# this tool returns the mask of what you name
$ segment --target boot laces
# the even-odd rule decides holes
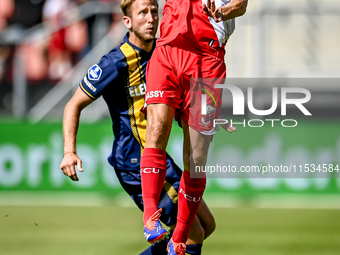
[[[161,208],[155,212],[148,220],[145,225],[145,227],[146,227],[151,230],[154,230],[156,221],[159,220],[159,219],[161,215],[162,208]]]

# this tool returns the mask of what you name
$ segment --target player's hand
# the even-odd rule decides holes
[[[65,175],[70,177],[71,180],[75,181],[79,181],[79,180],[76,173],[75,165],[77,165],[80,172],[81,172],[85,171],[82,168],[82,162],[76,153],[66,153],[64,156],[60,166],[61,169]]]
[[[228,122],[229,123],[216,125],[215,129],[217,130],[215,131],[219,131],[220,129],[219,125],[223,127],[224,129],[230,133],[234,132],[236,131],[236,127],[232,125]]]
[[[203,3],[202,4],[202,8],[205,14],[210,17],[214,19],[217,23],[221,21],[222,21],[222,11],[221,7],[217,8],[216,9],[215,0],[207,0],[207,4]]]

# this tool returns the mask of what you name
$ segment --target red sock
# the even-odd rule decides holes
[[[205,189],[206,183],[206,178],[190,178],[190,173],[185,170],[182,175],[179,188],[178,211],[177,223],[172,237],[174,242],[179,243],[179,242],[186,243],[189,236],[189,232],[192,224],[196,215]]]
[[[145,224],[148,219],[158,210],[158,205],[160,197],[161,192],[163,187],[166,175],[167,166],[166,155],[166,151],[154,148],[145,148],[142,156],[140,166],[141,170],[142,188],[142,196],[143,200],[144,208],[143,220]]]

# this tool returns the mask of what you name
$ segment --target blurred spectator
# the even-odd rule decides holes
[[[15,5],[13,0],[0,0],[0,32],[6,28],[8,24],[8,20],[12,15],[13,14]],[[5,73],[5,65],[6,61],[10,54],[10,47],[7,45],[0,45],[0,83]]]
[[[25,30],[39,24],[44,21],[48,21],[52,29],[56,31],[46,38],[46,40],[36,40],[33,42],[22,44],[20,49],[23,53],[26,77],[30,84],[35,84],[46,83],[46,79],[51,80],[55,82],[61,79],[83,57],[85,53],[92,49],[93,45],[93,25],[96,20],[95,16],[89,17],[85,20],[74,23],[68,27],[64,27],[65,21],[70,19],[66,16],[64,12],[90,1],[92,0],[0,0],[0,30],[8,24],[10,26],[21,33]],[[0,81],[2,73],[6,72],[2,67],[8,55],[12,55],[13,47],[11,46],[12,51],[0,45]],[[102,14],[109,16],[109,21],[112,27],[115,20],[120,20],[120,14]],[[97,0],[98,3],[111,5],[114,2],[119,3],[119,0]]]
[[[24,28],[29,28],[40,23],[41,23],[42,19],[41,18],[42,9],[44,4],[44,0],[15,0],[14,3],[15,3],[15,7],[14,12],[10,19],[9,20],[9,25],[13,24],[20,25]],[[5,0],[0,0],[2,4],[2,1],[7,1]]]
[[[15,8],[14,1],[12,0],[0,0],[0,31],[7,27],[8,19],[9,18],[11,17],[14,11],[14,6]]]
[[[44,3],[44,0],[16,0],[12,1],[14,9],[11,16],[8,20],[8,29],[11,29],[17,33],[21,33],[25,30],[30,28],[41,23],[42,21],[42,11]],[[38,82],[46,78],[47,72],[47,63],[46,59],[45,54],[46,43],[42,41],[29,44],[21,44],[20,50],[22,51],[25,62],[25,71],[27,79],[32,82]],[[7,63],[9,64],[8,68],[9,73],[12,73],[12,63]],[[2,1],[8,1],[6,0],[0,0],[2,4]],[[14,50],[12,46],[12,50]]]
[[[117,4],[117,8],[119,11],[119,13],[112,12],[111,14],[100,14],[105,16],[109,19],[110,26],[107,31],[109,31],[114,28],[117,23],[122,22],[122,20],[123,14],[121,13],[119,5],[121,0],[96,0],[98,3],[109,6],[111,6],[107,8],[112,8],[113,4]],[[93,48],[94,46],[94,40],[93,35],[95,34],[94,27],[98,13],[96,18],[94,15],[87,18],[86,21],[88,29],[89,40],[88,41],[88,47],[87,51]],[[92,0],[76,0],[79,4],[91,1]]]
[[[100,14],[93,15],[83,20],[66,27],[66,23],[76,18],[78,13],[70,10],[87,2],[96,2],[110,6],[115,2],[119,5],[120,0],[0,0],[0,86],[2,92],[0,96],[0,113],[7,110],[11,111],[12,105],[12,90],[14,69],[13,64],[14,56],[18,56],[22,58],[24,63],[24,68],[23,72],[18,71],[26,76],[27,84],[27,106],[32,107],[40,97],[50,89],[49,85],[53,85],[66,75],[93,46],[92,42],[97,42],[101,39],[95,29],[98,25],[97,21],[104,15],[108,25],[112,27],[113,22],[121,19],[112,13]],[[44,31],[37,29],[33,29],[29,41],[21,40],[27,30],[41,23],[46,20],[50,27],[55,32],[46,37],[42,36]],[[95,34],[95,40],[91,37]],[[36,35],[39,39],[33,39]],[[15,35],[9,37],[8,34]]]
[[[53,80],[60,80],[67,72],[71,70],[72,66],[78,62],[78,53],[82,51],[87,46],[88,40],[87,26],[86,22],[82,21],[77,22],[66,28],[62,28],[65,19],[64,12],[77,6],[77,1],[65,0],[47,0],[44,6],[43,13],[43,20],[51,22],[52,29],[58,30],[49,37],[48,42],[48,46],[49,77]]]

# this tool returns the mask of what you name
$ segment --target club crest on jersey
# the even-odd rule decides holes
[[[94,65],[90,68],[89,68],[88,72],[88,76],[90,80],[98,81],[100,78],[102,73],[102,69],[96,64]]]

